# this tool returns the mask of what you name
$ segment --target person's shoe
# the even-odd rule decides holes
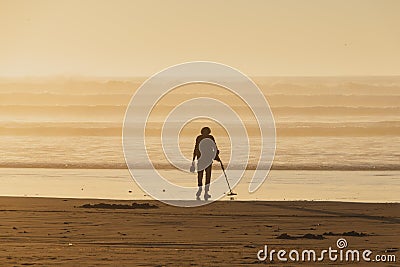
[[[210,184],[206,184],[205,187],[204,199],[207,201],[210,197],[211,199],[211,195],[207,192],[209,192]]]
[[[202,191],[202,186],[199,186],[198,191],[196,193],[196,200],[200,200],[200,196]]]

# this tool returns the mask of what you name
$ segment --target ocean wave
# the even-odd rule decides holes
[[[117,105],[43,105],[39,106],[35,105],[0,105],[0,114],[3,116],[10,116],[20,114],[33,116],[48,115],[50,111],[52,115],[58,115],[59,114],[81,116],[90,115],[96,115],[100,116],[104,114],[124,114],[128,105],[119,104]],[[272,106],[271,109],[274,114],[283,115],[311,115],[315,116],[320,115],[338,116],[355,115],[400,115],[400,106],[371,107],[365,106],[354,107],[348,106],[303,106],[299,107],[287,106]],[[248,107],[241,105],[234,105],[229,106],[238,112],[247,111]],[[176,105],[161,105],[157,107],[159,112],[173,109]],[[223,107],[210,105],[209,108],[215,109],[216,113]],[[264,109],[264,107],[251,107],[255,110],[260,109]],[[143,107],[147,107],[145,104]]]
[[[75,95],[71,94],[51,93],[0,93],[0,105],[17,105],[28,106],[33,105],[33,106],[66,105],[128,105],[130,98],[133,94],[112,94],[108,93],[88,94]]]
[[[299,122],[287,123],[276,123],[277,136],[359,136],[400,136],[400,121],[380,121],[376,122],[326,123]],[[0,135],[19,136],[31,136],[29,135],[43,136],[122,136],[122,123],[71,122],[67,123],[61,122],[41,123],[25,122],[5,122],[0,124]],[[148,122],[146,129],[146,135],[155,136],[160,136],[163,120],[156,122]],[[254,121],[245,123],[247,130],[248,136],[258,136],[259,132],[257,124]],[[192,123],[186,133],[196,135],[203,122]],[[140,124],[132,123],[124,127],[127,129],[141,133]],[[233,129],[242,127],[240,125],[231,125]],[[175,124],[181,124],[180,120],[175,122]],[[234,136],[237,132],[231,132]]]
[[[400,76],[357,76],[355,77],[253,77],[254,81],[259,85],[264,92],[269,93],[278,93],[293,94],[301,92],[307,94],[347,94],[351,93],[378,94],[400,94]],[[145,81],[144,77],[119,78],[111,79],[108,77],[101,78],[65,77],[54,77],[50,78],[22,79],[0,79],[0,91],[10,93],[18,92],[23,93],[35,92],[44,93],[52,92],[73,94],[104,93],[132,93]]]

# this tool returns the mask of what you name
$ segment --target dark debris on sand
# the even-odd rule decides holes
[[[150,203],[142,203],[144,204],[138,203],[132,203],[131,205],[123,204],[113,204],[103,203],[100,203],[96,204],[85,204],[79,207],[82,208],[86,208],[105,209],[154,209],[159,208],[158,206],[149,204]]]
[[[322,235],[327,236],[350,236],[361,237],[368,236],[370,235],[365,233],[359,232],[361,233],[357,232],[353,231],[355,230],[352,231],[340,233],[326,232]]]
[[[276,237],[278,239],[316,239],[321,240],[326,238],[323,236],[346,236],[363,237],[368,236],[370,235],[365,233],[353,231],[348,231],[350,232],[336,233],[330,232],[326,232],[321,235],[318,235],[309,233],[305,234],[302,236],[290,236],[289,234],[285,233],[282,234]]]
[[[309,233],[305,234],[301,236],[291,236],[286,233],[284,233],[276,237],[278,239],[315,239],[320,240],[325,239],[323,235],[317,235]]]

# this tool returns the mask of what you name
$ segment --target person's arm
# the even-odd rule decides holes
[[[198,155],[199,145],[199,138],[196,138],[196,141],[193,153],[193,157],[192,161],[193,161],[195,160],[197,155]]]
[[[214,141],[216,149],[216,153],[215,160],[219,162],[221,162],[220,158],[219,157],[219,152],[221,151],[219,151],[214,137],[212,136],[211,136],[213,141]]]

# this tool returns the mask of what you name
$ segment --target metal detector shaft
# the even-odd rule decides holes
[[[225,178],[227,182],[227,184],[231,194],[233,193],[229,183],[229,181],[226,174],[225,169],[223,165],[222,161],[220,161],[220,164],[224,174]]]

